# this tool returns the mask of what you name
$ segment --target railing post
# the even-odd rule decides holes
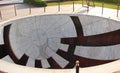
[[[82,1],[82,8],[84,3],[83,0]]]
[[[73,13],[75,9],[74,4],[74,0],[73,1]]]
[[[0,18],[2,21],[2,14],[0,9]]]
[[[15,16],[17,16],[16,7],[14,3],[14,8]]]
[[[104,6],[104,0],[103,0],[102,5],[102,14],[103,16]]]
[[[44,12],[46,12],[46,6],[44,6]]]
[[[60,12],[60,0],[58,2],[58,12]]]
[[[30,3],[29,10],[29,14],[31,14],[31,5]]]
[[[90,1],[88,0],[86,0],[87,6],[87,12],[89,12]]]
[[[76,62],[76,73],[80,73],[79,72],[80,63],[78,59]]]
[[[119,0],[117,2],[117,18],[119,15]]]
[[[93,7],[95,7],[95,5],[94,0],[92,0],[93,4]]]

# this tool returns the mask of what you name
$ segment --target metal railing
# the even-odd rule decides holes
[[[91,6],[95,7],[95,5],[94,0],[85,0],[86,4],[85,5],[87,6],[84,6],[84,0],[82,0],[82,7],[86,7],[87,9],[87,13],[89,10],[90,5]],[[92,5],[89,3],[92,2]]]
[[[119,0],[117,2],[117,18],[119,15],[119,7],[120,5]]]
[[[13,17],[20,16],[20,13],[19,11],[22,10],[26,9],[27,11],[23,13],[27,13],[26,14],[26,15],[33,14],[35,8],[37,8],[39,10],[41,8],[44,10],[40,12],[46,13],[48,9],[47,8],[51,6],[39,7],[34,7],[30,5],[26,8],[22,9],[18,9],[17,6],[19,4],[13,4],[13,10],[14,16],[11,16]],[[85,0],[87,1],[81,0],[82,6],[80,7],[84,7],[87,9],[87,11],[88,13],[90,9],[88,8],[92,7],[96,7],[95,6],[94,0]],[[3,11],[6,12],[7,12],[7,10],[5,11],[0,9],[0,20],[4,20],[4,17],[7,17],[7,15],[12,15],[8,13],[9,14],[4,14]],[[62,2],[58,1],[56,6],[57,8],[56,7],[57,12],[62,12],[62,4],[61,6]],[[75,6],[75,5],[77,1],[73,0],[72,1],[72,5],[71,3],[72,9],[71,7],[71,12],[75,12],[76,7]],[[116,17],[120,16],[119,15],[119,9],[120,3],[118,2],[117,1],[116,8],[117,6],[116,11],[117,9],[116,13]],[[101,15],[105,14],[104,13],[104,7],[105,3],[104,5],[104,0],[102,0],[101,9],[102,7],[101,11],[102,9]],[[87,2],[85,4],[88,6],[85,7],[84,5],[84,2]],[[92,2],[92,5],[90,5],[90,2]],[[21,12],[22,15],[23,12]],[[78,9],[80,10],[81,8]],[[118,0],[118,1],[119,1],[120,0]],[[69,2],[69,1],[68,0],[68,2]],[[4,6],[3,5],[3,7],[4,7]],[[11,18],[11,17],[10,17],[10,18]]]

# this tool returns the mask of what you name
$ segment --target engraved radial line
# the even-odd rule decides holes
[[[59,49],[56,53],[65,59],[69,61],[69,62],[66,66],[65,68],[73,68],[75,64],[75,61],[78,60],[74,58],[75,56],[74,57],[74,52],[71,52],[71,56],[70,53],[69,55],[70,51],[68,52],[63,51]],[[72,45],[71,44],[71,46],[72,46]],[[69,47],[70,47],[70,46],[69,45]],[[74,49],[74,48],[73,47],[73,49]],[[79,58],[79,57],[78,56],[78,58]]]
[[[61,66],[51,57],[46,60],[49,62],[49,63],[51,67],[49,68],[53,68],[57,69],[55,68],[61,69]]]
[[[76,16],[70,16],[73,22],[76,29],[77,36],[83,36],[83,31],[81,23],[78,17]]]
[[[77,37],[74,37],[70,38],[61,38],[61,43],[63,44],[67,44],[71,45],[75,44],[76,46],[76,41]],[[80,42],[79,41],[79,43],[80,43]]]
[[[77,45],[69,45],[67,55],[69,61],[71,61],[71,57],[74,55],[75,47]]]
[[[76,45],[70,45],[68,48],[68,52],[63,51],[59,49],[56,53],[65,59],[69,61],[73,60],[72,59],[73,54],[74,56],[75,46]]]
[[[74,53],[76,45],[69,45],[68,50],[68,52],[65,52],[59,49],[56,53],[65,59],[69,61],[69,65],[68,63],[65,68],[73,68],[75,64],[74,64],[77,59],[75,58],[74,57]]]
[[[35,60],[35,67],[40,68],[42,68],[41,60]]]
[[[29,57],[25,54],[24,54],[18,62],[18,64],[23,65],[25,66],[27,63]]]

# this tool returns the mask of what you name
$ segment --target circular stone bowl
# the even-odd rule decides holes
[[[1,27],[0,35],[1,33],[0,40],[0,44],[5,47],[5,50],[2,50],[6,53],[1,53],[0,55],[4,55],[1,59],[18,64],[32,67],[43,68],[73,68],[75,65],[75,61],[78,60],[80,61],[80,66],[82,67],[86,67],[104,64],[105,63],[111,62],[120,58],[120,22],[110,19],[101,17],[85,15],[69,14],[55,14],[51,15],[37,15],[24,17],[12,20],[7,21],[1,24],[0,29]],[[2,46],[1,49],[3,49]]]

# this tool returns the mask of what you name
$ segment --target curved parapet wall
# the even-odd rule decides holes
[[[116,60],[120,58],[120,22],[118,21],[113,20],[105,18],[93,16],[83,15],[64,14],[60,15],[59,14],[55,15],[44,15],[30,16],[18,19],[12,20],[2,24],[0,28],[0,35],[1,33],[0,40],[0,44],[1,44],[0,48],[3,52],[0,52],[0,58],[7,61],[16,63],[17,64],[24,65],[32,67],[45,68],[73,68],[75,64],[74,64],[76,60],[80,60],[81,64],[81,67],[85,67],[97,65],[107,63]]]
[[[62,73],[60,72],[65,73],[75,73],[75,69],[74,68],[72,69],[48,69],[34,68],[22,66],[13,64],[0,60],[0,72],[3,73],[17,73],[15,72],[20,73],[49,73],[47,72],[52,73]],[[98,66],[89,67],[85,68],[80,68],[80,73],[120,73],[120,63],[119,65],[120,61],[120,60],[116,61],[111,63]]]

